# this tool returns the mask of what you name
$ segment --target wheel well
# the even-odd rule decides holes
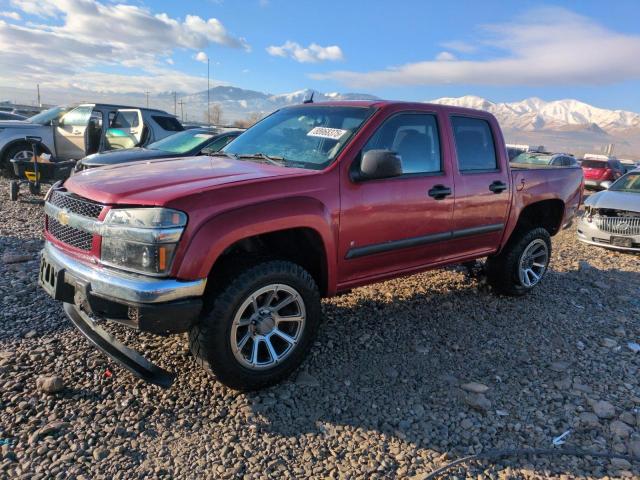
[[[551,199],[537,202],[525,207],[520,214],[516,227],[516,231],[524,229],[528,229],[537,226],[544,228],[553,236],[560,230],[562,220],[564,213],[564,201],[557,199]]]
[[[7,151],[14,147],[19,145],[23,145],[29,149],[31,149],[30,144],[23,139],[16,139],[4,146],[0,152],[0,162],[4,163]],[[43,144],[45,143],[40,143],[39,146],[43,153],[51,154],[50,150]]]
[[[301,266],[311,274],[319,288],[321,295],[325,295],[327,290],[327,265],[325,249],[322,239],[314,229],[301,227],[260,234],[237,241],[226,249],[215,262],[210,272],[208,284],[215,285],[240,265],[248,263],[257,258],[276,258],[293,262]]]

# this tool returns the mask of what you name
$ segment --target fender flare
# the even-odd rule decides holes
[[[321,240],[325,256],[325,268],[328,292],[334,292],[336,284],[336,250],[337,222],[321,202],[316,199],[308,197],[293,197],[248,205],[223,212],[202,222],[188,237],[186,243],[176,254],[176,265],[179,265],[178,271],[174,272],[178,278],[189,279],[206,278],[221,255],[231,246],[241,240],[262,234],[297,228],[306,228],[315,232]]]

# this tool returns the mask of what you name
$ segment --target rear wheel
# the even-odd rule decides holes
[[[32,184],[34,183],[29,183],[29,189],[30,193],[34,195],[38,195],[41,193],[41,189],[40,185]]]
[[[298,265],[287,261],[265,261],[241,270],[230,278],[227,286],[211,294],[199,323],[192,328],[189,335],[192,352],[200,364],[216,376],[221,383],[238,390],[254,390],[275,384],[287,376],[299,366],[310,348],[318,328],[321,315],[319,290],[311,275]]]
[[[488,281],[500,293],[517,296],[525,294],[539,284],[547,271],[551,255],[551,240],[548,231],[543,228],[535,228],[523,233],[515,234],[499,255],[489,258],[486,265]]]

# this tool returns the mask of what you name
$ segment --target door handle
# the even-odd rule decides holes
[[[452,192],[450,188],[443,185],[436,185],[428,191],[428,195],[433,198],[437,200],[442,200],[447,196],[451,195]]]
[[[489,190],[496,194],[501,193],[501,192],[506,190],[507,188],[507,184],[501,181],[495,181],[489,186]]]

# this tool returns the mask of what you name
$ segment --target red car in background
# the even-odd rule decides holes
[[[581,163],[584,175],[586,188],[599,190],[606,189],[616,180],[626,173],[626,170],[619,160],[602,155],[595,156],[585,156]]]

